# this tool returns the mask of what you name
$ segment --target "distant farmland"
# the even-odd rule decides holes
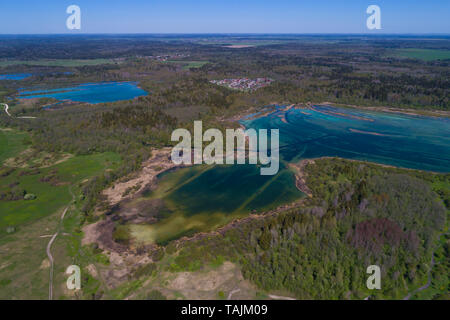
[[[208,61],[179,61],[171,60],[166,62],[170,63],[174,63],[182,65],[184,70],[187,70],[193,68],[199,68],[208,63],[210,62]]]
[[[43,66],[68,67],[92,66],[104,64],[111,64],[116,63],[111,59],[85,59],[81,60],[81,59],[76,60],[72,59],[58,59],[50,60],[44,59],[42,60],[6,60],[0,61],[0,67],[5,67],[15,65],[20,65]]]
[[[409,49],[398,49],[391,53],[390,56],[408,58],[418,59],[426,61],[443,60],[450,59],[450,50],[425,49],[407,48]]]

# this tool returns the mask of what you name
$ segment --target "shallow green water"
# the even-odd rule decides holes
[[[162,175],[159,181],[159,187],[147,196],[149,198],[162,199],[166,208],[166,216],[157,223],[152,225],[131,226],[134,237],[145,242],[155,242],[164,243],[172,239],[202,231],[208,231],[225,224],[236,218],[245,216],[254,211],[260,212],[274,209],[282,204],[292,202],[304,195],[295,187],[295,179],[293,173],[285,168],[281,168],[279,174],[272,176],[261,176],[259,167],[255,165],[219,165],[215,166],[199,166],[182,169]]]

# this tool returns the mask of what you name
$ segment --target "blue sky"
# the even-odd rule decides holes
[[[450,1],[444,0],[346,0],[179,0],[23,0],[0,0],[0,34],[44,33],[420,33],[441,33],[450,34]],[[366,8],[374,3],[381,8],[381,22],[382,30],[367,30],[366,25]],[[72,4],[77,4],[81,9],[81,30],[67,30],[66,25],[67,14],[65,9]]]

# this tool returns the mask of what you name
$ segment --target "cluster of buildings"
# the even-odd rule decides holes
[[[264,77],[264,78],[249,79],[249,78],[226,79],[220,80],[211,80],[210,82],[214,84],[225,86],[232,89],[242,90],[246,91],[247,90],[256,90],[263,87],[270,85],[274,80],[269,78]]]

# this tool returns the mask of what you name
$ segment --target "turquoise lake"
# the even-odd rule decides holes
[[[21,91],[19,94],[19,98],[54,98],[58,100],[67,100],[76,102],[91,103],[91,104],[129,100],[142,96],[146,96],[148,92],[138,87],[138,82],[106,82],[102,83],[88,83],[70,87],[56,89],[44,90]]]
[[[280,106],[270,114],[254,119],[245,118],[240,122],[248,128],[263,129],[280,129],[280,154],[283,160],[292,162],[307,158],[314,158],[328,156],[334,156],[351,159],[362,160],[401,167],[441,172],[450,172],[450,119],[444,118],[366,111],[354,109],[325,106],[315,106],[311,108],[283,110]]]

